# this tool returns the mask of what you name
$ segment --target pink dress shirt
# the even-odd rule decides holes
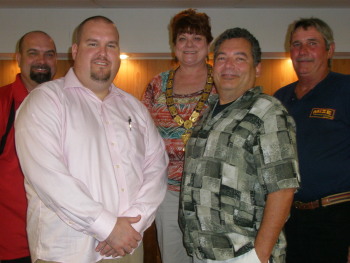
[[[153,222],[156,210],[164,197],[167,185],[167,171],[168,159],[163,142],[145,106],[131,95],[111,85],[109,95],[102,101],[91,91],[82,86],[71,68],[65,77],[42,85],[31,92],[19,109],[15,124],[16,148],[25,177],[25,185],[29,204],[27,220],[28,224],[27,229],[32,260],[40,259],[59,262],[96,262],[102,258],[95,250],[98,242],[106,239],[113,229],[118,217],[141,215],[141,221],[133,225],[136,231],[143,233]]]

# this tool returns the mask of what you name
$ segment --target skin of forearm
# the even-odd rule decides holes
[[[295,188],[287,188],[289,189],[284,189],[271,193],[267,197],[267,199],[264,211],[262,222],[255,241],[255,249],[258,256],[261,262],[264,263],[268,262],[274,246],[287,219],[288,218],[295,191]]]

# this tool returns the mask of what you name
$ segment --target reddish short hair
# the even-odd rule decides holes
[[[170,25],[171,29],[172,37],[172,41],[175,46],[176,40],[178,35],[182,33],[186,33],[202,35],[206,38],[208,45],[213,39],[213,35],[212,37],[211,30],[210,19],[207,14],[198,12],[194,9],[186,9],[175,15],[172,20]]]

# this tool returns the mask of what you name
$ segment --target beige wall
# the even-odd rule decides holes
[[[54,38],[60,53],[68,53],[71,42],[72,33],[77,25],[84,19],[93,15],[104,15],[115,21],[119,29],[121,37],[121,48],[123,52],[142,53],[170,53],[168,25],[172,15],[183,9],[81,9],[8,9],[0,8],[0,53],[13,53],[18,39],[26,32],[37,29],[46,31]],[[291,8],[287,9],[211,9],[198,9],[198,11],[206,12],[211,18],[213,35],[217,37],[225,29],[238,26],[246,28],[254,34],[260,42],[263,52],[283,52],[286,33],[288,25],[293,21],[302,17],[315,16],[325,20],[334,30],[336,42],[336,52],[350,52],[350,9],[295,9]]]

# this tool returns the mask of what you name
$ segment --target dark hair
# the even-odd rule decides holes
[[[300,18],[302,19],[296,21],[292,24],[290,36],[290,43],[293,35],[298,28],[302,28],[306,30],[310,27],[314,27],[323,37],[325,41],[326,46],[326,50],[329,50],[330,46],[330,45],[334,43],[333,33],[332,30],[327,23],[326,23],[320,19],[316,18]]]
[[[216,40],[214,46],[214,62],[216,58],[217,57],[220,46],[225,40],[227,40],[235,38],[243,38],[247,40],[251,45],[251,50],[255,66],[259,64],[261,61],[261,49],[258,41],[248,30],[241,28],[235,27],[237,28],[228,29],[221,34]]]
[[[94,16],[90,17],[81,22],[76,29],[75,34],[74,43],[80,44],[79,43],[81,39],[81,35],[83,30],[84,25],[88,22],[93,20],[97,20],[104,21],[106,23],[110,24],[114,24],[114,22],[108,18],[103,16]]]
[[[172,20],[170,25],[172,36],[172,43],[176,45],[176,40],[178,35],[182,33],[186,33],[202,35],[206,38],[208,45],[213,39],[211,31],[210,19],[207,14],[198,12],[194,9],[186,9],[175,15]]]
[[[36,31],[32,31],[28,32],[21,37],[17,43],[16,51],[19,53],[22,53],[23,44],[24,40],[29,34],[36,33],[40,33],[45,35],[52,40],[55,50],[56,52],[56,48],[55,44],[50,35],[49,36],[46,32],[38,30],[34,30]]]

